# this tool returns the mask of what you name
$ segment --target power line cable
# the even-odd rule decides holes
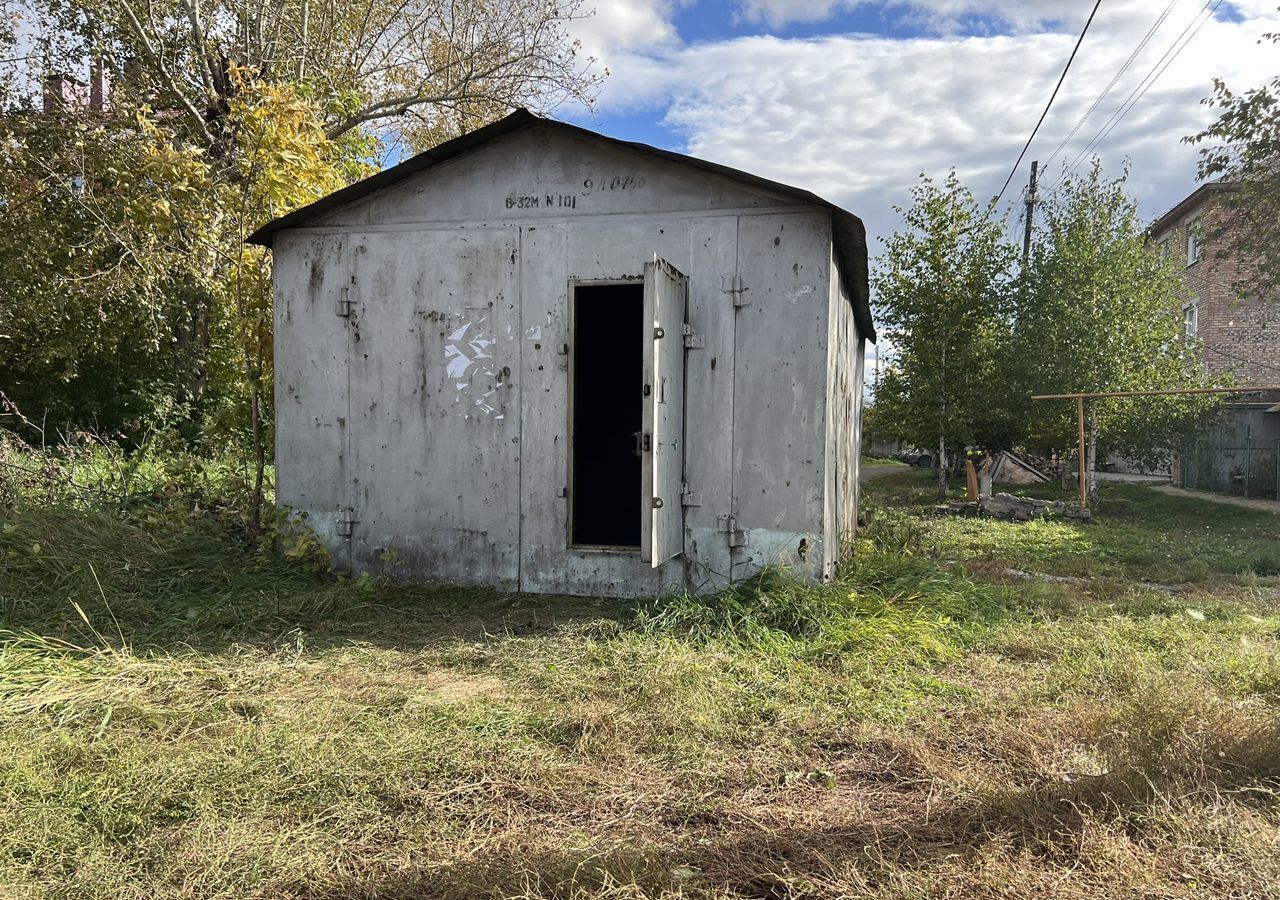
[[[1050,109],[1079,50],[1085,36],[1101,4],[1101,0],[1097,0],[1084,26],[1045,108],[1032,132],[1021,151],[1005,183],[997,196],[993,206],[997,205],[1011,182],[1018,168]]]
[[[1225,0],[1206,0],[1205,4],[1187,25],[1139,84],[1133,90],[1086,146],[1073,160],[1053,186],[1055,189],[1072,172],[1089,153],[1100,146],[1170,66],[1222,4]],[[1207,9],[1208,15],[1202,18]]]
[[[1094,147],[1100,146],[1118,126],[1123,119],[1137,104],[1184,50],[1208,21],[1213,18],[1214,14],[1225,0],[1216,0],[1206,16],[1201,19],[1187,38],[1172,54],[1150,81],[1143,86],[1137,96],[1133,101],[1099,137]]]
[[[1163,24],[1179,0],[1171,0],[1106,86],[1049,157],[1043,168],[1047,172],[1050,165],[1069,143],[1098,108]]]
[[[1245,365],[1257,366],[1263,369],[1270,369],[1276,371],[1280,371],[1280,366],[1271,365],[1270,362],[1264,362],[1246,357],[1242,356],[1236,356],[1235,353],[1229,353],[1216,347],[1213,347],[1206,343],[1201,342],[1201,347],[1210,352],[1228,358],[1237,362],[1244,362]]]

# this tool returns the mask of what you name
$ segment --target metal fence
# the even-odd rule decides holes
[[[1220,441],[1213,438],[1196,438],[1185,443],[1182,458],[1183,485],[1188,488],[1240,496],[1280,500],[1280,438],[1254,439],[1236,437],[1235,440]]]

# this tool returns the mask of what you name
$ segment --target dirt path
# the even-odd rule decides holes
[[[1280,514],[1280,502],[1256,498],[1248,498],[1228,496],[1201,491],[1195,491],[1168,485],[1152,485],[1150,489],[1174,496],[1192,497],[1212,502]]]

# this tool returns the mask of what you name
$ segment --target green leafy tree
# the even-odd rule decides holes
[[[999,363],[1012,312],[1011,274],[1017,249],[1005,239],[1005,222],[977,202],[952,171],[940,185],[925,176],[913,190],[911,208],[899,210],[905,227],[890,237],[872,275],[881,336],[892,349],[892,362],[882,378],[876,401],[879,417],[897,437],[920,448],[937,448],[939,495],[945,497],[948,453],[971,443],[988,445],[1008,439],[996,433],[1008,425],[993,403],[1003,379]]]
[[[233,151],[214,162],[202,148],[179,141],[167,123],[140,109],[132,119],[90,114],[7,117],[0,127],[13,163],[0,174],[1,217],[10,227],[0,230],[0,264],[12,301],[0,307],[0,383],[20,409],[61,411],[75,425],[91,414],[108,436],[136,431],[191,398],[189,377],[215,381],[204,408],[210,413],[222,412],[251,448],[254,465],[254,527],[262,495],[271,369],[272,322],[269,256],[243,241],[256,225],[342,186],[351,170],[349,147],[326,136],[314,104],[291,87],[250,80],[233,66],[229,73],[240,85],[227,113],[235,123]],[[196,356],[192,346],[202,341],[208,350]]]
[[[263,221],[369,172],[370,162],[456,134],[521,104],[545,110],[569,99],[589,103],[599,78],[566,30],[581,14],[578,1],[513,3],[484,0],[356,0],[294,0],[265,4],[228,0],[30,0],[26,7],[44,26],[30,52],[0,56],[0,278],[7,294],[0,316],[0,376],[35,419],[48,410],[75,427],[94,423],[134,433],[148,421],[176,417],[195,438],[204,424],[228,422],[230,409],[252,407],[251,387],[231,322],[241,315],[240,241]],[[105,109],[70,103],[46,114],[31,91],[46,71],[85,71],[90,58],[100,61],[112,83]],[[318,150],[325,173],[321,177],[307,154],[283,146],[295,138]],[[0,44],[13,45],[12,29],[0,29]]]
[[[1242,268],[1242,279],[1235,287],[1243,295],[1273,300],[1280,298],[1280,170],[1280,75],[1259,87],[1236,93],[1221,79],[1215,79],[1213,95],[1204,102],[1218,112],[1218,117],[1208,128],[1186,139],[1189,143],[1207,145],[1202,148],[1198,175],[1201,180],[1225,179],[1237,187],[1223,197],[1230,215],[1214,238],[1220,252],[1250,263]],[[1280,33],[1263,35],[1264,40],[1280,44]]]
[[[1026,420],[1025,443],[1042,450],[1071,448],[1077,443],[1076,410],[1068,401],[1029,402],[1029,394],[1178,389],[1205,385],[1205,374],[1198,360],[1197,343],[1185,333],[1181,311],[1188,294],[1177,274],[1148,241],[1134,201],[1125,192],[1126,175],[1108,182],[1096,161],[1088,174],[1066,177],[1043,204],[1043,227],[1037,230],[1017,309],[1007,366],[1022,388],[1012,400]],[[1178,435],[1193,425],[1214,402],[1185,396],[1091,400],[1089,446],[1116,453],[1150,464],[1166,458]]]

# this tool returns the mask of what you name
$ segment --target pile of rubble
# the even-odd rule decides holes
[[[1028,521],[1041,518],[1056,517],[1078,522],[1089,522],[1092,518],[1090,510],[1075,503],[1070,503],[1015,496],[1007,493],[998,493],[992,496],[983,496],[978,501],[962,502],[949,502],[939,510],[951,514],[982,516],[1013,521]]]

